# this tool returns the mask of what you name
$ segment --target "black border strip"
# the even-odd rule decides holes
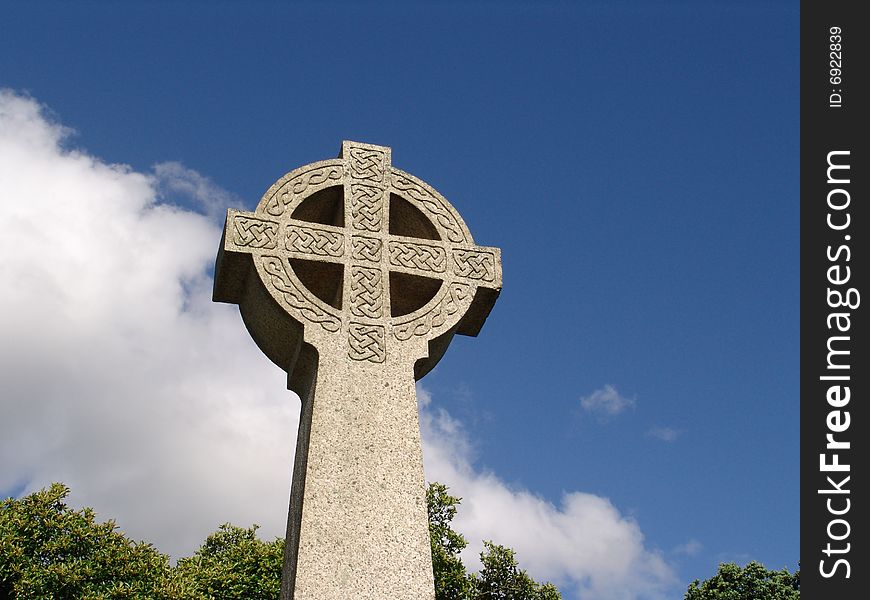
[[[858,3],[829,2],[801,2],[801,147],[800,151],[801,219],[801,433],[801,594],[805,599],[866,599],[868,563],[866,523],[867,495],[857,491],[868,486],[866,469],[858,454],[867,455],[867,410],[870,364],[866,351],[868,343],[867,313],[870,308],[870,290],[867,285],[869,265],[866,248],[870,232],[868,181],[870,177],[867,128],[860,124],[870,118],[867,83],[870,66],[867,38],[870,34],[870,22],[858,18]]]

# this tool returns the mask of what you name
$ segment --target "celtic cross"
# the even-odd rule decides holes
[[[455,333],[476,336],[499,294],[502,280],[499,248],[477,246],[461,217],[446,199],[421,180],[392,166],[390,148],[345,141],[338,158],[309,164],[282,176],[265,194],[254,212],[229,211],[215,269],[214,301],[237,303],[249,332],[266,355],[288,373],[288,387],[299,394],[302,404],[290,501],[281,600],[414,599],[434,598],[416,397],[414,383],[436,365]]]

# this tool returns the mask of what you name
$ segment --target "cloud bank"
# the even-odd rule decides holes
[[[0,90],[0,206],[4,218],[0,246],[0,338],[0,399],[0,493],[27,493],[59,480],[73,487],[72,504],[93,506],[101,519],[114,518],[130,536],[152,542],[175,557],[190,554],[221,522],[260,523],[264,537],[284,535],[299,403],[285,388],[285,375],[260,353],[248,336],[235,307],[211,303],[211,270],[223,221],[214,219],[230,197],[206,177],[177,163],[163,163],[148,174],[108,163],[66,145],[72,132],[50,119],[34,99]],[[672,570],[658,554],[646,548],[638,523],[622,515],[606,498],[580,492],[566,493],[557,507],[528,490],[510,488],[494,474],[477,468],[462,424],[431,405],[424,389],[421,398],[427,478],[445,482],[464,500],[456,525],[474,544],[465,557],[473,565],[484,538],[516,548],[521,563],[535,578],[555,581],[568,598],[623,600],[662,599],[675,581]]]
[[[418,383],[418,397],[424,407],[421,417],[427,479],[450,485],[451,493],[463,498],[454,526],[471,542],[463,554],[464,564],[477,568],[483,540],[491,540],[516,550],[520,565],[537,579],[555,582],[566,598],[581,598],[585,600],[626,600],[667,598],[672,596],[675,577],[672,569],[659,553],[645,549],[644,537],[637,522],[621,514],[608,499],[583,492],[566,492],[557,506],[528,490],[511,487],[493,473],[477,469],[472,460],[472,444],[462,424],[442,409],[433,409],[428,393]]]
[[[0,200],[4,225],[0,241],[0,332],[0,388],[4,417],[0,422],[0,492],[22,487],[29,492],[57,479],[71,485],[75,502],[94,506],[104,518],[114,517],[131,536],[152,541],[175,556],[188,553],[223,521],[259,522],[276,535],[284,528],[298,406],[283,388],[286,377],[254,348],[234,307],[212,304],[210,271],[220,234],[219,223],[171,203],[191,198],[157,196],[163,184],[159,173],[143,174],[62,147],[70,132],[45,118],[37,102],[7,92],[0,94]]]

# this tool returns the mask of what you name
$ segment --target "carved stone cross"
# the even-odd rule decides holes
[[[253,213],[229,210],[215,269],[214,301],[237,303],[249,332],[266,355],[288,373],[288,387],[299,394],[302,403],[289,512],[281,600],[433,599],[434,595],[415,382],[435,366],[455,333],[477,336],[503,285],[499,248],[477,246],[463,220],[446,199],[421,180],[392,166],[390,148],[345,141],[338,158],[309,164],[282,176],[265,194]]]

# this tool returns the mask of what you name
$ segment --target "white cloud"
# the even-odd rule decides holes
[[[0,396],[4,412],[0,424],[0,493],[24,487],[24,494],[59,480],[73,487],[72,504],[94,506],[100,518],[114,518],[131,537],[148,540],[176,557],[191,553],[220,523],[261,524],[263,537],[284,535],[299,402],[285,387],[285,375],[265,359],[249,337],[234,306],[212,304],[210,270],[221,234],[214,203],[202,205],[207,216],[180,206],[228,196],[202,176],[178,164],[163,164],[147,175],[63,147],[70,131],[50,121],[35,100],[0,90],[0,206],[4,225],[0,240],[0,339]],[[427,476],[446,483],[465,499],[456,526],[475,544],[466,554],[472,564],[484,538],[516,548],[520,561],[537,579],[550,579],[584,600],[635,600],[663,598],[674,582],[673,571],[658,553],[647,549],[638,523],[620,513],[607,499],[582,492],[566,493],[557,507],[528,490],[512,489],[494,475],[474,468],[474,448],[459,421],[432,405],[428,393],[420,392]]]
[[[682,431],[669,427],[663,426],[652,426],[647,432],[647,436],[666,442],[674,442],[678,438]]]
[[[227,207],[240,206],[241,201],[215,184],[208,178],[178,162],[170,161],[156,164],[153,169],[159,197],[171,199],[174,194],[181,194],[197,203],[209,217],[222,220]]]
[[[285,524],[298,399],[284,390],[285,376],[254,347],[234,307],[210,303],[210,270],[221,234],[217,222],[158,200],[155,176],[137,173],[122,165],[108,165],[82,152],[64,150],[61,145],[70,132],[45,118],[37,102],[3,90],[0,94],[0,205],[4,225],[0,240],[0,339],[0,392],[4,412],[0,424],[0,492],[24,485],[28,492],[60,479],[72,487],[74,503],[93,505],[104,518],[114,517],[130,535],[151,541],[176,556],[192,551],[222,522],[261,523],[270,534],[281,534]]]
[[[607,384],[603,388],[596,390],[587,396],[581,397],[580,402],[582,409],[597,416],[602,419],[606,419],[617,415],[634,406],[635,400],[621,395],[614,386]]]
[[[529,490],[510,487],[493,473],[475,469],[469,438],[462,425],[442,409],[434,409],[428,392],[418,384],[418,393],[427,409],[421,414],[421,425],[425,446],[425,463],[427,480],[448,484],[452,494],[463,498],[454,526],[471,542],[463,555],[464,563],[477,569],[483,540],[491,540],[515,549],[521,566],[537,579],[555,582],[566,598],[580,598],[584,600],[635,600],[672,597],[675,578],[672,568],[657,551],[648,549],[638,523],[623,514],[606,498],[578,491],[565,493],[557,507]]]
[[[698,540],[692,539],[676,547],[673,551],[674,554],[689,556],[695,556],[703,549],[703,545]]]

